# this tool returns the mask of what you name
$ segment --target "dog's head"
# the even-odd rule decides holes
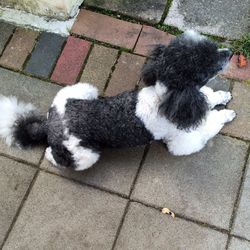
[[[186,129],[198,126],[205,115],[208,108],[208,106],[205,98],[199,89],[212,79],[227,66],[230,60],[232,53],[230,49],[219,49],[217,45],[205,37],[192,30],[186,32],[175,39],[167,46],[159,45],[155,47],[143,69],[142,73],[142,77],[146,85],[155,85],[158,80],[167,87],[167,91],[164,97],[164,101],[161,105],[160,110],[168,119],[174,123],[181,129]]]

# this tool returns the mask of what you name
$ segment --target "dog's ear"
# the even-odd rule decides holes
[[[173,88],[168,90],[165,95],[164,100],[161,105],[159,112],[166,116],[166,118],[172,122],[172,123],[176,124],[177,128],[182,129],[188,130],[188,129],[197,127],[205,116],[207,109],[208,111],[208,105],[205,97],[195,86],[191,86],[183,89],[175,89]]]
[[[150,54],[148,59],[143,67],[141,75],[141,77],[145,84],[149,86],[151,85],[155,85],[155,84],[158,79],[157,79],[159,67],[160,58],[162,57],[167,48],[165,45],[156,45],[155,47]]]

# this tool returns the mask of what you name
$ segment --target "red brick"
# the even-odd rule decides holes
[[[136,53],[147,56],[154,46],[154,45],[158,44],[162,44],[167,45],[169,44],[171,40],[175,38],[176,37],[172,35],[157,29],[149,26],[143,25],[143,28],[137,43],[136,45],[135,52]]]
[[[91,45],[91,43],[87,42],[87,41],[70,36],[69,38],[68,36],[67,42],[60,57],[59,58],[53,73],[51,77],[52,80],[62,84],[74,84],[76,81],[89,50]]]
[[[105,92],[105,96],[110,96],[115,95],[124,91],[134,89],[136,85],[139,81],[142,67],[145,61],[145,58],[143,57],[127,53],[123,53],[119,59],[114,72],[113,73],[107,89]]]
[[[37,37],[39,33],[31,30],[21,28],[17,28],[11,40],[7,46],[1,58],[0,59],[0,64],[7,67],[19,70],[21,70],[25,61],[27,57],[31,52],[35,44],[36,40]]]
[[[236,55],[234,55],[231,60],[230,64],[228,68],[223,74],[225,76],[231,78],[242,80],[250,80],[250,60],[248,60],[248,63],[246,67],[240,68],[237,66],[238,60],[238,56]]]
[[[72,32],[81,35],[101,41],[109,43],[114,45],[131,49],[133,48],[136,42],[142,26],[137,24],[131,23],[113,18],[108,16],[93,12],[85,10],[81,10],[79,14],[75,23],[72,28]]]

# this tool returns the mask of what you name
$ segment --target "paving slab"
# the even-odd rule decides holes
[[[102,46],[95,44],[91,52],[86,65],[85,65],[80,81],[82,82],[86,82],[94,84],[98,89],[99,90],[99,94],[103,94],[104,88],[111,72],[111,69],[115,63],[118,54],[118,50],[113,49]]]
[[[48,110],[55,95],[60,88],[61,87],[33,78],[14,72],[1,68],[0,69],[0,94],[7,96],[14,95],[12,96],[17,96],[20,100],[33,103],[35,106],[45,113]],[[25,160],[32,163],[37,164],[41,158],[44,149],[43,147],[39,147],[28,150],[21,150],[14,148],[8,148],[4,142],[0,139],[0,152],[17,158]]]
[[[155,249],[160,250],[160,249],[164,250],[169,249],[173,250],[182,249],[189,249],[196,250],[205,249],[214,250],[225,249],[227,237],[226,235],[221,233],[178,218],[174,219],[156,210],[137,203],[131,203],[119,236],[117,242],[115,249],[120,250],[143,250],[148,249],[153,250]]]
[[[223,72],[223,75],[226,77],[235,79],[240,80],[250,80],[250,60],[248,60],[248,62],[246,66],[242,68],[239,68],[238,65],[238,55],[234,55],[230,61],[230,63],[225,72]]]
[[[228,79],[224,78],[220,76],[217,76],[216,78],[208,82],[206,85],[207,86],[211,88],[215,91],[221,90],[226,91],[230,91],[231,85],[231,81]]]
[[[175,38],[176,37],[172,35],[167,33],[167,32],[162,31],[150,26],[144,25],[135,48],[135,53],[140,54],[146,56],[148,56],[150,52],[155,46],[155,45],[160,44],[168,45],[169,44],[171,40]]]
[[[1,21],[0,24],[0,35],[1,33],[0,40],[0,55],[1,55],[7,43],[15,28],[13,25],[6,23]]]
[[[234,82],[234,86],[232,92],[233,100],[229,103],[228,108],[236,111],[237,115],[236,119],[235,119],[230,123],[225,126],[222,131],[227,134],[238,137],[248,140],[250,140],[250,111],[249,107],[250,103],[250,85],[248,84],[238,82]]]
[[[12,222],[17,211],[28,188],[33,178],[35,173],[35,169],[27,166],[5,158],[0,157],[0,219],[1,223],[0,230],[0,246],[3,242],[3,240]]]
[[[21,70],[26,59],[33,49],[34,46],[36,42],[36,38],[38,37],[39,33],[32,30],[20,28],[17,28],[12,37],[10,41],[4,51],[0,59],[0,65],[2,65],[6,67],[12,68],[16,70]]]
[[[54,249],[52,250],[61,249],[94,249],[96,250],[111,249],[120,221],[126,205],[126,200],[119,197],[84,186],[79,185],[59,177],[45,173],[40,173],[23,208],[7,241],[3,249],[27,249]]]
[[[101,14],[82,9],[78,15],[77,19],[72,28],[71,32],[80,35],[88,37],[97,40],[109,43],[118,46],[126,48],[131,49],[133,48],[136,42],[140,32],[142,26],[138,24],[128,22],[111,17]]]
[[[166,2],[165,0],[136,0],[138,1],[130,0],[125,1],[123,0],[86,0],[83,4],[93,7],[97,7],[101,8],[118,12],[127,15],[140,19],[148,21],[152,23],[156,23],[160,21],[163,14],[165,8]]]
[[[52,80],[61,84],[66,85],[71,85],[75,83],[82,68],[84,62],[89,52],[90,46],[91,48],[91,43],[87,41],[71,36],[67,38],[67,42],[58,60],[55,68],[51,77]]]
[[[250,250],[250,242],[245,241],[237,238],[233,237],[230,242],[228,250]]]
[[[122,53],[119,59],[115,69],[113,73],[105,93],[106,96],[110,96],[115,95],[124,91],[134,89],[136,85],[139,82],[140,78],[141,70],[145,62],[145,58],[143,57],[127,53]]]
[[[94,166],[87,170],[80,172],[79,171],[67,170],[68,169],[61,170],[52,166],[46,159],[42,162],[41,167],[47,170],[79,181],[85,183],[93,185],[123,194],[124,195],[129,195],[132,183],[135,178],[138,169],[141,161],[144,149],[143,147],[136,147],[138,148],[122,149],[118,149],[114,150],[110,149],[103,152],[101,157],[98,163]]]
[[[239,187],[247,149],[247,144],[236,139],[219,135],[208,143],[205,149],[198,153],[188,156],[177,157],[171,156],[163,144],[153,144],[150,149],[137,181],[132,197],[137,200],[143,201],[153,205],[170,208],[172,211],[191,218],[223,228],[228,229],[230,220],[236,197],[237,191]]]
[[[243,187],[239,206],[237,210],[236,218],[234,224],[232,232],[236,235],[238,235],[250,240],[250,158],[248,161],[248,165],[246,170],[247,172]]]
[[[173,0],[173,1],[168,14],[164,22],[165,24],[174,26],[184,30],[192,28],[198,31],[210,34],[216,35],[233,39],[239,39],[243,35],[248,32],[250,32],[249,19],[249,12],[250,0],[223,0],[225,1],[217,0],[211,1],[201,0],[192,0],[188,1],[184,0]]]
[[[66,38],[55,34],[44,32],[40,35],[40,36],[37,43],[35,48],[32,53],[30,58],[25,68],[25,71],[30,74],[39,77],[48,78],[50,75],[61,52],[62,47],[64,43],[66,40]]]

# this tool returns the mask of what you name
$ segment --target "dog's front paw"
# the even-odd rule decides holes
[[[225,105],[232,99],[232,96],[230,92],[224,91],[219,91],[215,92],[220,96],[220,104]]]
[[[224,109],[220,111],[219,111],[224,123],[227,123],[232,121],[236,116],[236,112],[234,110]]]

